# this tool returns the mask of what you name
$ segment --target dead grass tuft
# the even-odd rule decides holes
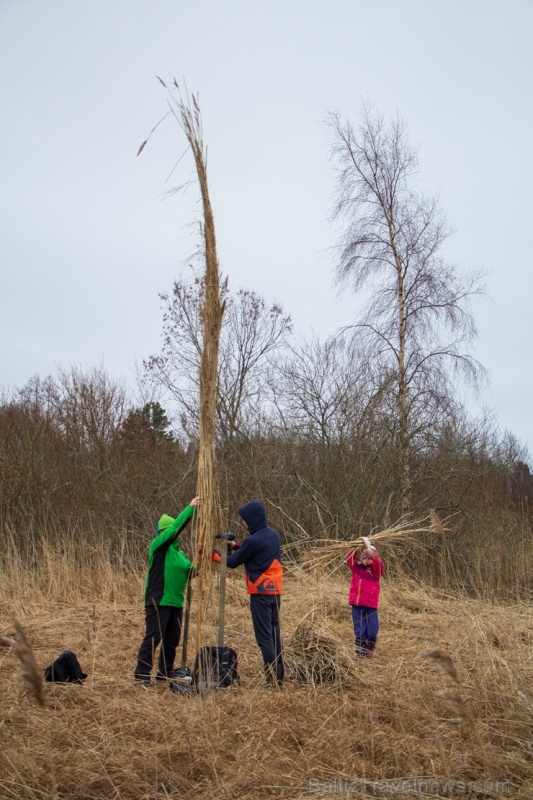
[[[23,683],[28,692],[32,695],[39,705],[44,708],[46,704],[45,700],[42,674],[38,667],[31,644],[22,627],[18,621],[14,620],[13,624],[16,631],[17,637],[14,648],[15,653],[18,658],[20,666]]]
[[[435,664],[437,668],[449,675],[456,684],[459,684],[459,679],[452,658],[438,649],[422,650],[418,655],[418,658],[425,658],[430,660]]]

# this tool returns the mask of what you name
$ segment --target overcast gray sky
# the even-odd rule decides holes
[[[533,214],[533,0],[279,0],[199,0],[195,3],[171,0],[0,0],[0,172],[1,280],[0,307],[1,387],[22,387],[32,375],[56,374],[57,366],[104,366],[111,376],[131,380],[135,364],[160,349],[162,321],[159,293],[169,291],[195,245],[191,224],[199,212],[196,189],[163,200],[165,191],[193,176],[192,158],[186,156],[166,182],[186,144],[177,126],[166,120],[138,159],[137,148],[165,112],[167,96],[156,78],[185,80],[190,92],[199,93],[221,266],[233,289],[250,287],[292,314],[297,333],[329,333],[352,320],[357,301],[348,295],[337,301],[330,249],[336,234],[327,223],[333,188],[323,116],[331,108],[356,123],[362,99],[368,98],[386,117],[401,113],[413,142],[420,145],[423,190],[440,194],[441,205],[456,231],[444,254],[465,270],[487,270],[490,301],[474,306],[480,337],[474,354],[491,373],[482,403],[533,452],[532,286],[531,221]]]

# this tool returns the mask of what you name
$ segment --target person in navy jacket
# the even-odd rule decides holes
[[[383,562],[376,548],[372,546],[368,538],[363,537],[365,548],[362,553],[360,562],[357,558],[357,554],[354,550],[347,554],[346,561],[352,573],[352,578],[349,593],[348,602],[352,608],[352,618],[354,630],[356,655],[367,657],[372,656],[376,645],[379,628],[378,608],[380,591],[380,579],[384,571]]]
[[[239,508],[239,514],[249,531],[249,535],[227,560],[227,566],[232,569],[244,564],[247,590],[250,597],[250,610],[256,640],[262,654],[267,683],[282,685],[284,674],[279,617],[283,578],[280,537],[278,533],[268,525],[265,507],[260,500],[252,500]]]

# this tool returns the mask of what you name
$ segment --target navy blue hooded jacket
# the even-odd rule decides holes
[[[258,500],[252,500],[239,509],[239,514],[247,526],[250,534],[243,542],[237,551],[227,559],[227,566],[232,569],[244,563],[245,569],[248,594],[281,595],[282,591],[283,570],[281,559],[281,548],[279,534],[273,529],[268,526],[265,506]]]

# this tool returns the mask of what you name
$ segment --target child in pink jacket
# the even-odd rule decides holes
[[[380,589],[380,579],[384,571],[383,562],[376,548],[372,546],[367,538],[363,537],[365,549],[362,553],[360,562],[358,561],[356,551],[352,551],[346,555],[346,561],[352,573],[348,602],[352,607],[352,616],[355,638],[355,648],[357,656],[368,657],[372,656],[377,640],[379,628],[378,609]]]

